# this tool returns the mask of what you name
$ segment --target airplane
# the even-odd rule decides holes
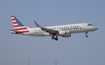
[[[71,34],[81,33],[85,33],[86,37],[88,37],[87,33],[88,34],[90,32],[98,30],[98,28],[89,23],[84,23],[74,24],[60,25],[56,26],[52,26],[44,27],[40,25],[35,21],[34,22],[37,27],[35,28],[28,27],[23,25],[15,16],[11,16],[12,24],[13,22],[14,29],[10,29],[10,33],[13,34],[18,34],[32,36],[40,37],[51,36],[52,39],[57,41],[58,40],[58,36],[66,38],[71,37]]]

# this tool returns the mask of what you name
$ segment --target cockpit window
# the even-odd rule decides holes
[[[92,24],[88,24],[88,26],[92,26]]]

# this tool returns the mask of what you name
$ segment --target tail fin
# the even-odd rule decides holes
[[[26,26],[23,25],[15,16],[11,16],[11,19],[15,30],[23,32],[29,32],[29,31]]]
[[[19,27],[24,26],[15,16],[11,16],[12,22],[14,27]]]

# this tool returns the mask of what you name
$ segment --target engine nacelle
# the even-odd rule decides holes
[[[67,38],[72,36],[70,35],[63,35],[60,37],[64,37]]]
[[[71,37],[70,31],[59,31],[59,35],[62,37]]]
[[[11,34],[17,34],[13,31],[10,31]]]

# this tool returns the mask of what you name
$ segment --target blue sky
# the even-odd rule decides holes
[[[31,61],[31,65],[54,65],[55,60],[59,61],[58,62],[58,65],[105,65],[105,32],[104,28],[105,24],[105,0],[26,0],[10,0],[6,1],[4,0],[0,0],[0,22],[1,20],[0,29],[1,29],[0,36],[0,65],[27,65],[28,63],[28,59],[32,60]],[[11,15],[15,15],[24,25],[31,27],[36,27],[33,22],[35,20],[40,24],[44,26],[68,24],[77,23],[91,23],[95,26],[99,28],[99,30],[92,32],[88,34],[90,36],[87,38],[85,38],[85,34],[75,34],[70,38],[63,38],[59,37],[59,41],[55,41],[48,37],[40,38],[42,37],[31,37],[27,36],[15,35],[10,34],[9,29],[13,28],[10,17]]]

